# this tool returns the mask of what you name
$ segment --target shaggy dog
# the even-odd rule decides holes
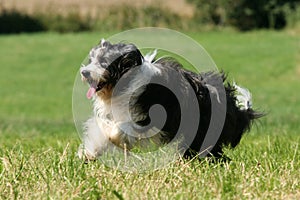
[[[251,104],[251,96],[248,90],[227,82],[224,73],[213,71],[198,74],[184,69],[179,62],[171,58],[162,58],[155,60],[156,52],[143,56],[135,45],[121,43],[115,44],[102,40],[99,45],[90,50],[89,57],[89,63],[81,67],[80,72],[83,80],[89,84],[86,98],[93,99],[94,115],[85,124],[83,142],[78,153],[80,157],[89,160],[95,159],[105,152],[109,147],[114,146],[130,151],[133,147],[146,148],[151,144],[164,145],[176,138],[181,138],[181,144],[185,149],[184,156],[189,157],[201,154],[202,146],[209,131],[217,140],[206,145],[205,150],[210,155],[218,157],[223,155],[222,147],[227,146],[234,147],[238,145],[244,132],[250,129],[253,120],[262,115],[254,111]],[[151,117],[151,108],[159,105],[165,110]],[[181,125],[185,119],[185,125]]]

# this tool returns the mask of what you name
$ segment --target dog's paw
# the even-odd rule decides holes
[[[95,161],[96,160],[96,156],[92,154],[88,151],[85,149],[83,145],[80,145],[79,149],[78,150],[77,154],[79,158],[80,159],[85,161],[85,163],[87,163],[91,161]]]

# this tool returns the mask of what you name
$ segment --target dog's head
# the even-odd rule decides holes
[[[112,44],[109,42],[102,39],[99,45],[91,49],[89,56],[89,63],[81,67],[80,71],[83,81],[86,81],[90,87],[87,93],[87,97],[90,99],[96,93],[103,98],[104,98],[110,95],[114,86],[118,81],[123,74],[133,67],[141,65],[143,60],[143,56],[142,55],[135,45],[131,44],[117,43],[119,44]]]

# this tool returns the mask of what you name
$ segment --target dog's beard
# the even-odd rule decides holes
[[[83,82],[86,82],[89,86],[89,88],[86,94],[87,99],[91,99],[97,92],[102,90],[108,83],[107,82],[107,78],[104,77],[108,77],[108,73],[106,71],[98,70],[99,71],[94,70],[90,70],[83,68],[82,67],[81,73],[81,77]]]

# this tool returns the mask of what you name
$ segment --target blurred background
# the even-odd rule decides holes
[[[299,27],[300,11],[299,4],[300,0],[216,0],[212,1],[200,0],[167,0],[163,1],[157,0],[143,0],[139,1],[129,0],[87,0],[83,1],[79,0],[22,0],[0,0],[0,33],[9,33],[32,32],[46,31],[69,32],[92,31],[112,31],[128,29],[136,27],[152,26],[165,27],[176,29],[183,31],[194,31],[216,29],[232,27],[238,30],[244,31],[256,29],[279,29]]]

